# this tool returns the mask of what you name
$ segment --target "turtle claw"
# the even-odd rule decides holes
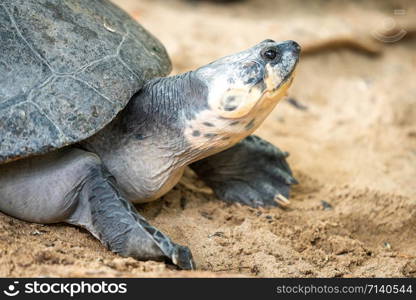
[[[274,198],[274,201],[280,206],[284,208],[288,207],[289,205],[290,207],[290,202],[286,197],[281,194],[277,194]]]
[[[176,249],[173,251],[171,259],[173,263],[181,269],[186,270],[195,270],[195,264],[193,259],[192,254],[189,248],[184,246],[178,245],[177,245]]]

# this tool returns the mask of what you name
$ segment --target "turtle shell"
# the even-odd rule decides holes
[[[31,155],[45,153],[82,140],[92,135],[108,124],[127,103],[133,94],[139,90],[151,78],[167,75],[171,69],[171,64],[165,49],[161,43],[126,13],[107,0],[1,0],[0,6],[0,164]]]

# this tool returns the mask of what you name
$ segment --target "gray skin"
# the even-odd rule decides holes
[[[0,210],[14,217],[31,222],[44,223],[64,222],[84,227],[112,251],[141,260],[166,260],[184,269],[196,268],[190,250],[171,241],[170,238],[151,225],[137,212],[132,204],[155,200],[171,189],[179,180],[185,168],[189,166],[225,201],[242,203],[255,207],[269,205],[285,204],[290,185],[296,183],[285,160],[286,155],[274,146],[251,134],[271,111],[290,85],[301,48],[293,41],[278,43],[271,40],[266,40],[245,51],[225,57],[191,72],[171,77],[150,78],[166,73],[168,67],[163,67],[164,52],[160,50],[161,56],[150,55],[141,57],[140,73],[142,80],[136,88],[122,85],[127,75],[120,71],[113,81],[125,92],[117,107],[102,108],[104,116],[99,115],[100,123],[89,124],[84,120],[71,121],[63,118],[60,123],[53,119],[53,112],[45,112],[44,118],[35,119],[27,124],[33,127],[30,131],[18,131],[12,121],[0,125],[1,156],[3,163],[0,167]],[[0,98],[0,112],[6,112],[8,107],[23,116],[16,107],[23,105],[20,110],[30,117],[42,111],[30,112],[32,92],[49,92],[49,98],[40,98],[54,104],[57,96],[50,90],[66,88],[68,94],[73,93],[80,112],[87,116],[92,104],[97,104],[109,87],[103,86],[94,90],[99,97],[83,94],[90,101],[80,102],[80,95],[64,84],[50,83],[68,76],[49,67],[52,78],[20,95],[26,101],[16,103],[16,97],[9,97],[11,93],[24,90],[19,81],[10,83],[10,91],[1,84],[0,92],[9,96]],[[43,131],[48,129],[41,120],[55,124],[63,133],[55,136]],[[159,45],[148,33],[142,33],[141,39],[154,45]],[[124,110],[122,102],[135,89],[140,89],[130,100]],[[126,57],[120,59],[119,49],[115,57],[125,67]],[[76,72],[71,75],[72,84],[82,73]],[[110,6],[113,16],[120,13],[115,7]],[[7,6],[2,7],[8,14],[9,20],[13,20]],[[142,62],[149,59],[150,68]],[[63,11],[61,7],[56,8],[55,13]],[[73,142],[79,142],[67,147],[62,147]],[[81,79],[83,85],[91,82]],[[9,143],[9,139],[15,139],[15,144]],[[121,109],[116,118],[111,117]],[[0,38],[7,36],[0,31]],[[65,1],[71,5],[75,1]]]

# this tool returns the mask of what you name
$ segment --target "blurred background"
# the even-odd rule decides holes
[[[0,258],[2,276],[192,276],[341,277],[361,276],[365,277],[416,276],[416,2],[412,0],[324,1],[274,0],[217,1],[199,0],[112,0],[161,40],[166,47],[173,63],[173,74],[191,70],[225,55],[240,51],[268,38],[276,40],[294,40],[301,44],[303,53],[288,99],[281,102],[256,133],[290,154],[289,162],[300,184],[295,186],[291,199],[291,208],[284,211],[278,208],[255,209],[222,203],[206,192],[206,187],[189,171],[181,183],[159,201],[138,207],[140,212],[175,241],[190,246],[199,270],[193,273],[179,272],[162,263],[136,261],[111,254],[86,232],[66,226],[45,226],[13,220],[5,216],[0,224],[12,241],[5,240],[5,247]]]

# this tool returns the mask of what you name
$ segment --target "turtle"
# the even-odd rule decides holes
[[[107,0],[82,1],[78,0],[3,0],[0,4],[0,134],[0,212],[25,221],[45,224],[66,223],[84,228],[110,250],[122,256],[143,260],[165,261],[185,270],[196,268],[190,249],[174,242],[140,215],[134,205],[159,199],[177,183],[188,166],[214,191],[220,200],[252,206],[285,206],[291,185],[297,183],[286,160],[288,154],[265,140],[252,134],[285,95],[293,80],[301,49],[294,40],[278,42],[267,39],[243,51],[223,57],[196,69],[180,74],[168,76],[172,67],[167,51],[160,41],[119,7]]]

